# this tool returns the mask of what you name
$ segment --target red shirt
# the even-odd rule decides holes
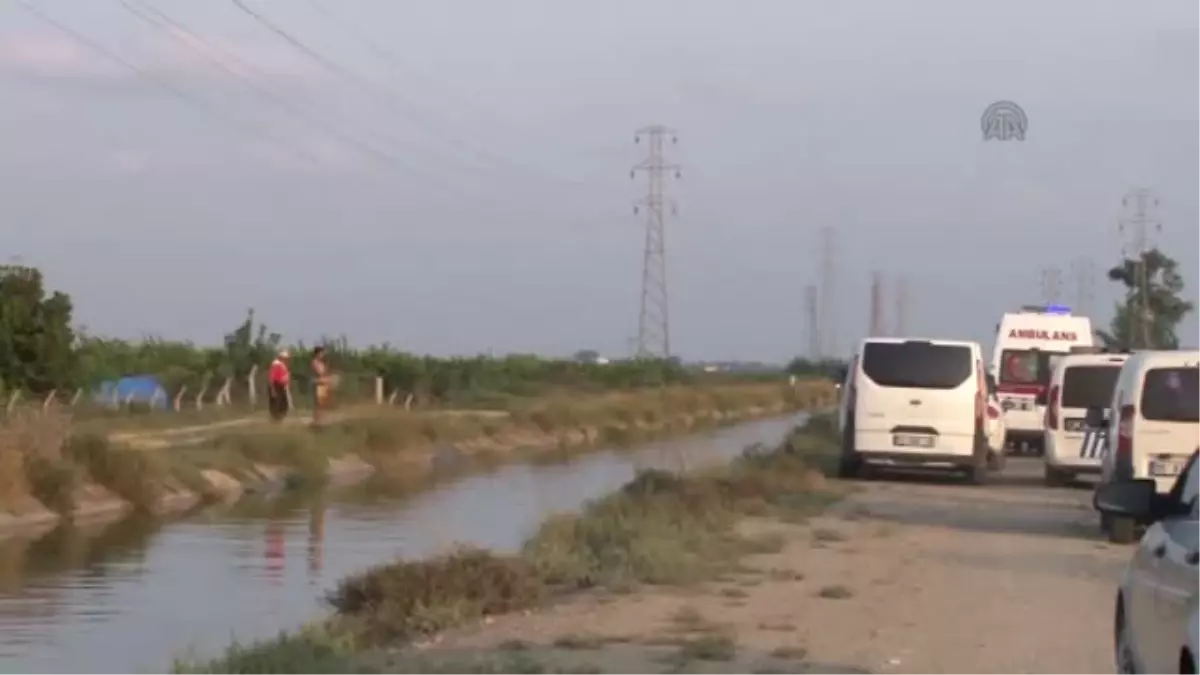
[[[271,363],[268,373],[268,379],[271,384],[287,384],[289,380],[289,374],[287,366],[281,360],[277,359]]]

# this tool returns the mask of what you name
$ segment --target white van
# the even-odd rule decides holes
[[[985,433],[986,383],[981,348],[977,342],[907,338],[869,338],[863,341],[850,366],[839,422],[842,440],[840,474],[845,477],[857,476],[865,464],[900,466],[941,467],[966,471],[973,482],[982,482],[998,460],[989,448]]]
[[[1091,429],[1086,426],[1085,421],[1088,409],[1097,406],[1106,408],[1110,402],[1123,365],[1128,358],[1128,354],[1073,354],[1063,357],[1057,362],[1050,380],[1046,406],[1044,439],[1045,483],[1051,486],[1062,485],[1078,474],[1100,472],[1104,437],[1102,429]]]
[[[1200,443],[1200,350],[1182,351],[1143,351],[1133,353],[1123,365],[1110,402],[1107,406],[1089,408],[1086,421],[1089,426],[1103,428],[1105,432],[1100,485],[1145,477],[1154,480],[1160,493],[1168,492],[1190,456]],[[1101,526],[1114,542],[1129,543],[1136,537],[1135,523],[1127,519],[1109,519],[1101,516]]]
[[[1090,319],[1073,315],[1066,306],[1025,306],[1018,312],[1005,313],[997,327],[997,335],[991,365],[1005,417],[1007,441],[1010,446],[1028,448],[1035,454],[1041,451],[1044,435],[1045,400],[1050,376],[1056,359],[1071,352],[1073,348],[1092,347],[1093,335]]]

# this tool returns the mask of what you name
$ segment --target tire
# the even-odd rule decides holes
[[[1007,455],[1003,449],[999,450],[1000,451],[989,450],[988,457],[988,468],[993,472],[999,473],[1005,471]]]
[[[1060,487],[1066,484],[1066,474],[1048,464],[1044,468],[1044,484],[1048,487]]]
[[[854,446],[855,426],[852,412],[848,418],[848,422],[844,429],[842,440],[837,473],[839,479],[855,479],[862,473],[862,461]]]
[[[1121,517],[1112,517],[1110,520],[1107,534],[1110,542],[1117,544],[1130,544],[1137,541],[1137,524],[1133,519]]]
[[[975,434],[973,459],[971,464],[965,467],[968,482],[975,485],[981,485],[986,484],[992,472],[990,458],[991,450],[981,429],[977,429]]]
[[[1122,605],[1118,605],[1115,622],[1114,639],[1114,656],[1117,673],[1139,673],[1136,657],[1130,644]]]

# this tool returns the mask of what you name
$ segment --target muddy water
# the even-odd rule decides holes
[[[244,502],[232,508],[206,511],[186,520],[167,523],[135,520],[91,530],[60,529],[40,539],[0,541],[0,672],[162,672],[176,655],[217,653],[236,636],[241,639],[269,637],[322,615],[321,596],[346,575],[391,559],[428,557],[457,542],[514,551],[549,513],[577,508],[584,502],[614,490],[630,479],[638,468],[689,469],[730,459],[749,443],[775,443],[799,417],[757,422],[617,452],[597,452],[560,465],[512,465],[487,474],[466,477],[411,496],[394,496],[366,488],[320,495],[294,495],[271,502]]]

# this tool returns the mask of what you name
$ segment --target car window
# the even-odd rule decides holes
[[[1172,367],[1168,368],[1152,368],[1146,372],[1140,404],[1143,419],[1155,421],[1184,422],[1200,422],[1200,369],[1193,367]]]
[[[1061,407],[1068,408],[1108,407],[1112,399],[1113,391],[1120,373],[1120,366],[1097,365],[1093,366],[1073,366],[1066,369],[1063,379],[1061,399]]]
[[[970,347],[954,345],[939,345],[928,342],[909,341],[904,343],[870,342],[865,345],[863,352],[862,369],[865,376],[879,386],[932,389],[955,389],[971,376],[973,367]]]

